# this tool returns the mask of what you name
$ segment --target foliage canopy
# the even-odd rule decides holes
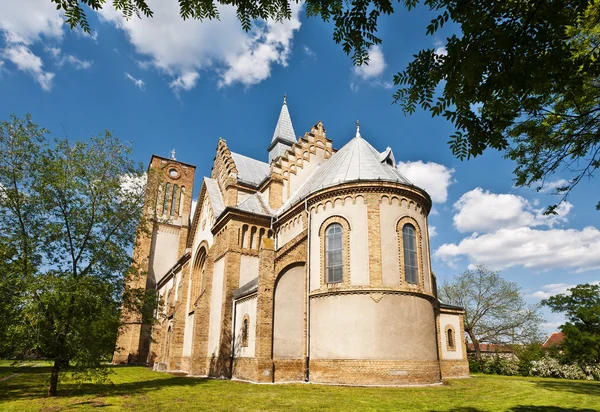
[[[581,284],[569,289],[569,293],[561,294],[550,297],[542,302],[554,312],[564,313],[567,319],[566,323],[559,328],[565,336],[561,346],[567,361],[591,365],[600,363],[600,285]]]
[[[141,215],[144,194],[143,169],[129,158],[131,149],[106,131],[85,141],[72,143],[65,139],[47,139],[48,131],[37,126],[28,114],[23,120],[12,115],[11,120],[0,123],[0,204],[0,267],[9,275],[0,281],[0,291],[6,298],[1,305],[11,316],[0,323],[1,350],[4,355],[15,356],[34,354],[54,359],[49,394],[55,396],[60,372],[68,368],[92,378],[107,369],[99,368],[100,362],[109,358],[113,350],[120,321],[121,299],[125,275],[136,276],[141,274],[132,264],[129,252],[133,245]],[[135,299],[124,298],[125,306],[141,309],[143,300],[135,293]]]

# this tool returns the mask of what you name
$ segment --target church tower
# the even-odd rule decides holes
[[[284,100],[279,117],[271,143],[268,148],[269,156],[269,164],[270,164],[281,156],[287,150],[291,148],[293,144],[297,142],[294,131],[289,112],[287,106],[286,97],[284,94]]]
[[[148,225],[148,231],[139,235],[133,253],[134,265],[141,269],[141,275],[129,280],[126,287],[134,288],[155,289],[157,284],[177,262],[178,258],[185,254],[186,242],[189,228],[195,170],[195,166],[177,161],[173,150],[170,158],[153,155],[148,168],[143,222]],[[123,325],[119,331],[116,348],[113,358],[114,364],[131,363],[146,363],[150,343],[151,325],[143,323],[139,314],[124,310],[122,316]]]

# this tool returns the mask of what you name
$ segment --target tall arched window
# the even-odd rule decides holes
[[[179,198],[177,197],[178,195],[178,185],[174,183],[173,188],[172,198],[171,205],[170,214],[172,217],[175,213],[175,212]]]
[[[248,345],[249,329],[249,318],[247,314],[246,314],[243,319],[242,323],[241,336],[241,346],[243,347],[247,347]]]
[[[325,247],[326,257],[325,265],[326,267],[327,283],[337,283],[343,281],[343,239],[342,241],[343,229],[339,223],[332,223],[326,230],[326,242]]]
[[[191,305],[195,304],[200,296],[204,289],[205,281],[205,276],[207,259],[206,250],[202,247],[197,253],[192,270],[191,285]]]
[[[168,204],[170,197],[170,189],[171,185],[168,181],[165,185],[165,189],[163,205],[163,214],[166,214],[168,210]]]
[[[411,224],[404,224],[402,231],[403,240],[404,266],[405,278],[407,283],[418,284],[418,268],[417,249],[416,232],[415,227]]]

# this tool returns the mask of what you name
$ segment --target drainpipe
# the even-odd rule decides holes
[[[232,317],[231,338],[230,361],[230,379],[233,378],[233,364],[234,360],[235,342],[235,333],[236,311],[236,300],[234,297],[232,300]]]
[[[307,214],[307,259],[306,272],[307,276],[306,289],[306,310],[307,316],[306,339],[306,347],[305,370],[305,381],[309,383],[310,377],[309,363],[310,359],[310,296],[309,298],[310,290],[310,260],[311,220],[311,216],[307,206],[307,200],[305,197],[305,211]]]

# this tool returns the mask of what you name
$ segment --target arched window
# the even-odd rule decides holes
[[[452,325],[447,325],[445,329],[446,333],[446,349],[450,351],[455,351],[456,349],[456,338],[454,329]]]
[[[246,314],[243,319],[242,323],[241,334],[241,345],[242,347],[246,347],[248,346],[249,326],[249,318],[247,314]]]
[[[171,185],[168,181],[165,185],[165,189],[163,205],[163,214],[166,214],[168,209],[168,204],[170,197],[170,189]]]
[[[197,253],[192,270],[191,285],[191,304],[194,305],[202,293],[204,289],[205,281],[205,273],[206,269],[207,257],[206,250],[202,247]]]
[[[416,284],[418,283],[418,268],[417,249],[416,232],[415,227],[411,224],[404,224],[402,231],[403,240],[404,266],[405,278],[407,283]]]
[[[326,229],[325,250],[326,255],[325,258],[326,259],[325,263],[326,269],[327,283],[337,283],[343,281],[343,239],[342,241],[343,229],[339,223],[333,223]]]
[[[185,188],[183,185],[180,190],[180,197],[178,211],[178,215],[182,215],[183,213],[183,209],[185,197]]]
[[[171,204],[170,215],[172,216],[175,214],[176,206],[179,200],[177,196],[178,186],[177,184],[174,184],[173,187],[172,199]]]

